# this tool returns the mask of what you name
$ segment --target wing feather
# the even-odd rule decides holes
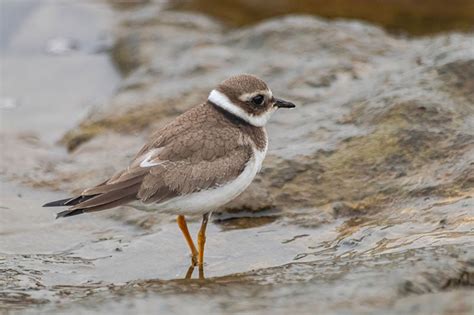
[[[113,202],[128,196],[133,196],[135,199],[140,187],[140,183],[137,183],[126,188],[122,189],[111,190],[96,196],[76,205],[70,208],[70,210],[80,209],[84,209],[106,204]]]
[[[115,174],[111,178],[97,186],[84,190],[80,196],[70,199],[78,202],[69,203],[72,207],[61,213],[60,217],[74,215],[86,212],[108,209],[138,199],[146,203],[155,202],[159,203],[177,197],[207,189],[214,188],[234,179],[240,174],[251,157],[252,149],[248,141],[242,138],[242,134],[238,126],[229,121],[223,120],[212,106],[201,105],[176,118],[173,122],[161,129],[138,153],[126,169]],[[68,205],[68,199],[47,204],[48,205]]]
[[[162,202],[174,197],[185,195],[200,191],[218,187],[236,178],[242,172],[250,158],[252,153],[250,147],[236,149],[224,155],[212,160],[203,160],[196,162],[188,160],[167,164],[167,166],[158,166],[151,168],[149,173],[145,177],[142,183],[141,188],[137,195],[139,199],[146,203],[149,202]]]

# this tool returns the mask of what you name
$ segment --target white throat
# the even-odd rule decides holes
[[[230,113],[231,113],[242,119],[252,125],[258,127],[263,127],[268,121],[276,109],[277,108],[273,108],[266,112],[260,115],[254,115],[250,114],[237,105],[236,105],[225,95],[221,92],[215,89],[209,94],[208,101],[209,101]]]

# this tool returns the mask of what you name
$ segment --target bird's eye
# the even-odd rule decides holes
[[[262,105],[265,99],[263,95],[259,94],[255,96],[251,99],[251,100],[253,104],[258,106]]]

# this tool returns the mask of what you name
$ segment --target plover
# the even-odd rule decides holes
[[[274,97],[272,92],[264,81],[252,75],[244,74],[228,78],[211,91],[206,102],[192,108],[179,116],[175,120],[156,132],[136,155],[127,168],[118,172],[109,179],[94,187],[86,189],[78,196],[46,203],[44,207],[68,206],[68,209],[57,214],[57,218],[66,217],[113,208],[122,205],[139,201],[145,204],[152,204],[152,210],[177,214],[177,222],[191,251],[192,266],[198,265],[202,267],[204,259],[205,232],[210,212],[232,200],[246,189],[259,171],[267,151],[268,141],[265,126],[272,114],[279,108],[295,108],[293,103]],[[202,222],[197,239],[197,249],[188,230],[185,218],[185,214],[202,214]]]

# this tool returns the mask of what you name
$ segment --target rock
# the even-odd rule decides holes
[[[388,35],[378,28],[356,22],[327,22],[313,17],[297,16],[278,18],[251,27],[225,32],[223,27],[209,19],[185,13],[165,12],[158,15],[140,8],[123,23],[118,34],[117,47],[126,52],[117,61],[130,71],[121,88],[105,107],[92,113],[76,128],[67,133],[62,140],[78,162],[85,153],[96,160],[101,150],[94,151],[93,146],[102,149],[107,142],[110,156],[119,156],[123,151],[112,142],[110,134],[117,134],[116,141],[122,143],[123,133],[139,136],[134,148],[154,130],[192,106],[205,100],[207,93],[216,83],[233,73],[250,72],[265,78],[276,94],[293,100],[300,106],[284,116],[278,112],[269,126],[270,149],[261,174],[244,194],[224,208],[231,211],[276,209],[290,211],[300,208],[329,208],[336,202],[335,216],[378,212],[390,205],[405,203],[412,198],[428,196],[449,197],[467,195],[473,188],[473,168],[471,163],[474,146],[474,111],[473,102],[474,63],[472,35],[444,35],[416,40],[396,38]],[[63,168],[59,165],[49,173],[63,177]],[[110,173],[127,162],[123,158],[120,164],[110,163]],[[88,171],[96,175],[101,164]],[[84,170],[76,163],[75,171],[83,174]],[[76,181],[74,187],[85,185],[86,181]]]

